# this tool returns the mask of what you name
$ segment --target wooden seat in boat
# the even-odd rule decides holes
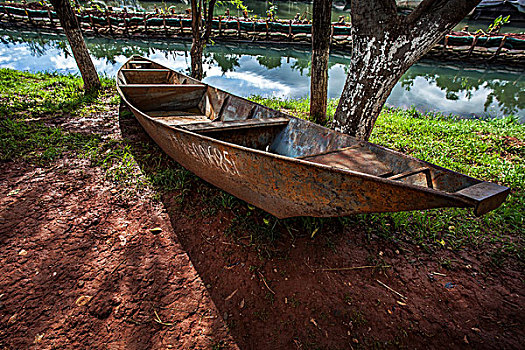
[[[235,130],[251,128],[265,127],[286,125],[289,121],[289,118],[283,117],[276,118],[247,119],[243,120],[223,121],[215,121],[208,123],[199,123],[181,126],[185,129],[192,131],[201,133],[212,132],[223,130]]]
[[[316,163],[331,166],[337,168],[346,169],[350,170],[382,177],[392,174],[392,169],[382,162],[378,160],[376,155],[365,147],[360,144],[357,144],[352,146],[324,153],[301,157],[298,158],[304,160]]]

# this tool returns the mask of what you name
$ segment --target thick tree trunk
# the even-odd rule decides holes
[[[93,92],[101,88],[100,80],[90,56],[87,48],[79,25],[68,0],[50,0],[59,18],[62,27],[65,33],[84,82],[84,88],[86,92]]]
[[[478,4],[480,0],[423,0],[411,14],[405,17],[398,15],[395,0],[354,0],[351,7],[353,44],[350,69],[334,118],[333,125],[335,129],[365,140],[369,138],[376,120],[385,102],[393,88],[404,72],[429,50]]]
[[[191,64],[191,76],[196,79],[201,80],[203,79],[203,42],[197,42],[193,41],[192,46],[190,50]]]
[[[328,81],[328,68],[331,28],[331,12],[332,0],[314,0],[313,7],[312,32],[312,55],[311,78],[310,103],[310,116],[313,121],[319,124],[326,124],[327,97]]]

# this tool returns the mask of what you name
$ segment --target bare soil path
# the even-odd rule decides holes
[[[0,163],[0,347],[7,349],[170,349],[274,349],[455,348],[518,349],[524,342],[524,276],[519,264],[512,261],[500,267],[493,265],[483,251],[439,251],[431,254],[402,239],[388,240],[369,234],[361,227],[328,220],[315,233],[304,228],[304,220],[289,220],[279,226],[288,228],[270,239],[257,237],[266,224],[264,214],[241,203],[217,205],[217,200],[229,201],[222,192],[193,177],[181,197],[181,189],[156,193],[150,188],[131,191],[107,179],[102,168],[91,165],[87,159],[65,157],[50,165],[38,167],[20,161]],[[73,121],[67,118],[53,122],[72,132],[102,133],[105,138],[124,139],[131,145],[150,141],[136,121],[128,115],[112,110],[105,114]],[[146,174],[152,171],[148,159],[138,152],[134,154],[137,168]],[[156,146],[150,144],[153,153],[160,152]],[[331,271],[325,269],[363,267]]]

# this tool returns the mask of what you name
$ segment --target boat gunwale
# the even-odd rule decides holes
[[[459,201],[469,207],[474,207],[478,204],[475,200],[453,193],[422,186],[410,184],[349,169],[344,169],[301,159],[268,152],[228,142],[187,130],[179,126],[165,124],[149,116],[140,110],[128,101],[120,89],[120,85],[118,81],[118,73],[121,73],[124,65],[133,60],[133,56],[118,70],[116,78],[116,83],[117,89],[123,101],[131,108],[139,113],[148,120],[164,128],[181,132],[209,141],[215,142],[227,147],[279,159],[325,170],[332,171],[345,175],[351,175],[402,188],[427,192],[430,194],[444,197],[450,200],[454,200]],[[437,170],[451,173],[458,176],[465,177],[478,183],[485,182],[485,181],[474,178],[402,153],[367,141],[355,139],[358,142],[364,142],[379,148],[384,151],[389,152],[399,157],[423,163]],[[250,103],[265,108],[270,108],[236,95],[215,87],[212,88]],[[183,73],[174,70],[150,59],[141,57],[141,59],[147,60],[153,63],[170,70],[186,78],[195,79]],[[311,122],[295,117],[279,111],[282,114],[291,119],[296,119],[307,123]],[[331,129],[312,123],[313,124],[328,130],[333,133],[348,136],[350,136]],[[206,89],[210,85],[202,82]],[[178,84],[181,85],[196,85],[194,84]]]

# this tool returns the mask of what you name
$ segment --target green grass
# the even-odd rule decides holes
[[[79,107],[84,106],[96,100],[100,96],[85,94],[82,89],[82,80],[79,76],[73,75],[66,75],[51,73],[32,73],[17,71],[9,69],[0,69],[0,115],[8,116],[12,118],[27,115],[33,118],[46,114],[55,113],[73,113],[78,112]],[[101,94],[108,93],[114,94],[114,90],[108,88],[113,86],[113,80],[106,78],[101,78],[101,82],[104,88]]]

